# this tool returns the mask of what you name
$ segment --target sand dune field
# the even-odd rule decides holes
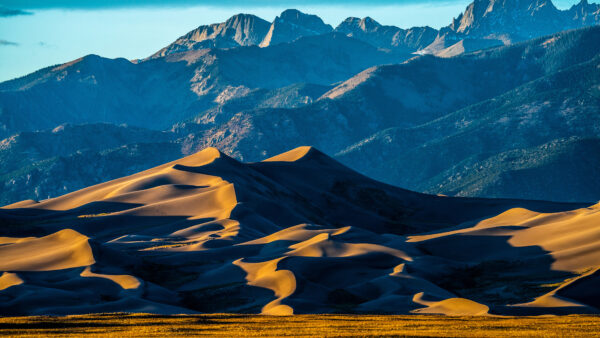
[[[163,314],[194,313],[257,313],[279,315],[322,313],[430,314],[466,316],[565,314],[594,314],[600,312],[600,271],[600,205],[517,200],[462,198],[420,194],[377,182],[352,171],[312,147],[301,147],[259,163],[241,163],[212,148],[142,172],[44,201],[25,201],[0,208],[0,315],[74,314],[108,312],[137,312]]]

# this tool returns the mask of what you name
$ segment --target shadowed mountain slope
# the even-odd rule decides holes
[[[161,313],[234,312],[276,314],[344,312],[389,313],[438,313],[449,314],[598,312],[596,300],[584,299],[586,273],[600,264],[600,257],[588,249],[592,235],[553,243],[551,234],[570,230],[571,221],[577,218],[578,231],[595,231],[591,225],[597,217],[597,206],[569,211],[582,205],[532,201],[453,198],[419,194],[380,183],[355,173],[312,147],[301,147],[261,162],[242,164],[211,147],[193,155],[129,176],[41,202],[23,201],[0,209],[0,267],[1,314],[55,314],[127,311]],[[504,272],[511,276],[514,288],[493,299],[489,297]],[[476,288],[455,277],[475,272],[482,283]],[[580,287],[566,280],[572,276],[582,280]],[[475,238],[482,238],[483,245],[472,245]],[[554,294],[560,294],[562,305],[557,305]],[[560,288],[543,286],[556,281]],[[430,231],[426,236],[405,236]],[[572,252],[581,260],[573,260]]]
[[[345,163],[358,164],[353,167],[366,174],[388,182],[415,190],[463,196],[483,195],[493,197],[509,197],[522,196],[535,199],[570,200],[596,200],[600,192],[600,185],[591,173],[597,165],[595,155],[600,132],[597,112],[600,108],[599,73],[600,58],[596,58],[526,84],[493,99],[484,101],[415,128],[393,128],[375,134],[338,153],[336,157]],[[372,162],[360,160],[370,153],[380,154]]]

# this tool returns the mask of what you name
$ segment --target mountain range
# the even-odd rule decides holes
[[[335,31],[369,43],[374,46],[407,55],[414,53],[452,56],[469,51],[527,40],[565,30],[597,25],[600,21],[600,4],[589,4],[587,0],[582,0],[567,10],[558,10],[550,0],[476,0],[462,13],[447,26],[437,30],[427,26],[402,29],[398,27],[382,25],[370,17],[359,18],[349,17],[339,24],[335,29],[314,15],[308,15],[292,9],[284,11],[270,23],[253,15],[241,14],[232,17],[223,23],[201,26],[178,39],[173,43],[151,56],[153,58],[175,53],[208,48],[228,48],[255,45],[265,47],[279,43],[290,42],[304,36],[319,35]]]
[[[281,315],[304,313],[428,313],[452,315],[531,315],[599,312],[600,305],[597,291],[599,254],[597,237],[599,206],[521,200],[462,198],[420,194],[374,181],[353,171],[314,148],[300,147],[256,163],[242,163],[213,148],[128,176],[40,202],[28,200],[0,208],[0,221],[4,238],[0,236],[0,313],[4,315],[34,315],[121,312],[170,313],[224,312]]]
[[[249,14],[239,14],[222,23],[197,28],[146,59],[128,61],[90,55],[68,63],[43,69],[24,77],[0,83],[0,153],[2,167],[0,201],[5,204],[28,198],[43,199],[130,174],[212,146],[239,160],[255,161],[304,144],[313,144],[350,167],[379,180],[421,192],[452,195],[589,202],[599,199],[600,183],[588,175],[598,163],[593,155],[598,137],[598,86],[599,6],[583,1],[568,10],[558,10],[548,1],[505,1],[476,1],[448,26],[438,30],[427,27],[402,28],[381,25],[371,18],[348,18],[334,29],[316,16],[287,9],[271,23]],[[570,165],[575,158],[586,159]]]

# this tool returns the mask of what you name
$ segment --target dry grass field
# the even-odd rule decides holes
[[[566,337],[581,336],[597,336],[600,328],[600,317],[572,315],[566,316],[517,317],[450,317],[429,315],[407,316],[363,315],[311,315],[277,316],[225,314],[167,316],[143,314],[98,314],[92,315],[57,317],[14,317],[0,318],[0,334],[18,337],[51,335],[56,336],[81,335],[114,337],[149,336],[223,336],[228,337],[251,336],[413,336],[493,337],[524,336]]]

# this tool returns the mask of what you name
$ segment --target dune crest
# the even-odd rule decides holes
[[[301,224],[292,226],[282,230],[261,238],[239,244],[242,245],[267,244],[276,241],[295,241],[302,242],[318,236],[320,234],[328,234],[331,236],[342,234],[350,230],[350,227],[346,227],[335,229],[307,229],[311,226],[307,224]]]
[[[272,157],[267,159],[263,160],[263,162],[294,162],[299,160],[306,156],[309,152],[313,150],[313,148],[309,146],[301,146],[281,154]]]
[[[87,277],[104,278],[110,280],[114,282],[124,289],[135,289],[139,287],[141,283],[138,279],[132,276],[128,275],[116,275],[100,274],[92,272],[90,267],[88,266],[81,272],[80,277]]]
[[[318,257],[343,257],[358,256],[370,253],[384,253],[408,261],[412,261],[412,258],[400,250],[395,249],[375,244],[365,243],[347,243],[331,240],[328,233],[322,233],[306,240],[289,246],[292,251],[286,253],[287,256]]]
[[[413,313],[428,314],[440,314],[454,316],[473,316],[488,315],[489,307],[467,299],[461,298],[451,298],[436,302],[426,301],[422,299],[423,294],[419,293],[412,299],[417,303],[428,306],[427,307],[418,309],[412,311]]]

